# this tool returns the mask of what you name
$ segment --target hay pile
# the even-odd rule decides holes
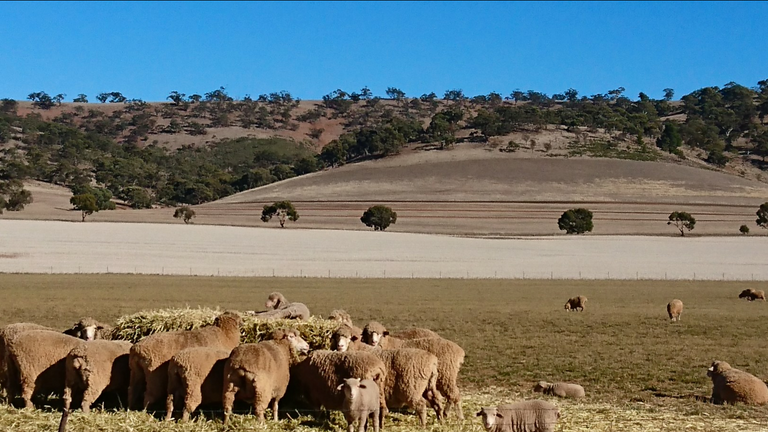
[[[130,341],[134,343],[148,336],[156,333],[181,330],[190,330],[213,324],[215,318],[225,311],[219,309],[203,308],[186,308],[184,309],[163,309],[143,311],[118,318],[112,334],[113,339]],[[262,340],[275,329],[286,328],[296,328],[312,349],[329,349],[331,335],[340,326],[338,322],[315,317],[311,317],[308,321],[287,320],[283,319],[269,320],[260,319],[240,313],[243,318],[243,326],[241,330],[241,343],[255,343]]]

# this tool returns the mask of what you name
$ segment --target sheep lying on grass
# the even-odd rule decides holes
[[[586,296],[578,296],[569,299],[564,306],[565,310],[570,311],[574,311],[578,310],[583,311],[587,300]]]
[[[669,302],[667,306],[667,310],[669,317],[671,321],[679,321],[683,310],[683,305],[682,301],[678,299],[675,299]]]
[[[380,409],[379,390],[377,384],[373,381],[369,379],[348,378],[336,388],[344,393],[344,399],[342,407],[342,411],[348,424],[348,432],[354,432],[354,423],[358,422],[358,432],[365,432],[367,429],[367,422],[370,418],[373,424],[374,432],[378,432],[381,426],[380,421]]]
[[[490,407],[483,407],[476,415],[482,417],[485,430],[489,432],[554,432],[560,413],[556,406],[546,401],[540,400],[532,400]]]
[[[564,398],[576,398],[576,399],[585,397],[585,390],[581,385],[569,383],[564,383],[560,382],[556,383],[549,383],[545,381],[539,381],[534,387],[534,391],[548,395],[556,396]]]
[[[124,399],[127,394],[130,376],[130,369],[128,363],[129,354],[132,343],[125,341],[91,340],[72,349],[66,357],[65,366],[64,410],[69,410],[74,390],[82,393],[82,412],[88,413],[91,405],[102,393],[111,391],[118,392]]]
[[[166,405],[166,420],[172,420],[175,409],[175,404],[183,403],[182,421],[187,421],[200,404],[221,403],[224,372],[224,365],[230,354],[230,351],[218,348],[201,347],[185,348],[175,354],[170,360],[168,368],[168,381]]]
[[[99,339],[107,340],[111,340],[113,327],[107,324],[103,324],[90,317],[86,317],[74,324],[72,328],[66,330],[64,333],[87,341]]]
[[[144,390],[143,406],[145,410],[151,403],[166,399],[168,382],[168,364],[173,355],[186,348],[202,346],[230,351],[240,344],[240,329],[243,321],[238,314],[226,312],[217,317],[213,325],[188,331],[178,331],[153,334],[138,342],[131,348],[129,361],[131,372],[129,392],[129,408],[136,408],[139,404],[142,390]]]
[[[768,386],[761,380],[753,375],[741,370],[733,368],[727,363],[722,361],[714,361],[708,371],[706,375],[712,379],[713,387],[711,402],[715,404],[734,404],[739,402],[751,405],[760,405],[768,403]]]
[[[296,352],[308,352],[309,346],[301,337],[298,331],[292,329],[274,331],[269,340],[255,344],[244,344],[237,347],[232,351],[224,367],[224,384],[223,388],[224,424],[228,423],[236,397],[252,402],[255,414],[260,422],[264,420],[264,412],[270,403],[274,421],[278,421],[278,403],[285,393],[290,382],[290,368],[294,362]]]
[[[766,301],[765,292],[762,290],[756,290],[749,288],[744,290],[739,294],[739,298],[745,298],[749,301],[760,300]]]
[[[305,321],[309,319],[310,313],[306,305],[302,303],[289,303],[281,293],[277,292],[273,292],[269,296],[265,304],[267,311],[263,312],[250,312],[248,313],[262,319],[296,319]]]

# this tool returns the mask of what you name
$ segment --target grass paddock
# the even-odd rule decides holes
[[[312,314],[327,316],[332,309],[344,308],[361,328],[369,320],[379,320],[392,331],[412,326],[430,328],[461,345],[468,354],[459,378],[465,397],[466,422],[427,428],[431,430],[483,430],[474,415],[478,407],[534,397],[531,389],[537,380],[579,382],[587,391],[586,401],[553,400],[564,413],[557,431],[670,430],[723,431],[768,430],[768,407],[716,406],[700,401],[711,394],[711,383],[705,371],[714,359],[724,360],[765,380],[768,376],[768,303],[737,299],[743,288],[768,289],[767,283],[741,282],[491,280],[231,278],[114,275],[4,275],[0,276],[0,325],[26,321],[64,329],[85,315],[113,324],[118,317],[146,309],[205,306],[240,310],[261,309],[269,292],[280,291],[290,300],[306,303]],[[77,411],[70,419],[70,431],[101,430],[141,431],[228,430],[253,427],[251,416],[239,416],[229,428],[203,418],[191,425],[162,424],[146,414],[119,412],[83,416]],[[29,413],[2,406],[0,410],[0,429],[26,431],[52,429],[60,414],[37,411]],[[267,430],[340,430],[346,423],[334,414],[327,423],[287,419],[267,426]],[[665,305],[675,297],[685,302],[681,322],[669,323]],[[413,416],[394,416],[384,427],[404,431],[418,428]],[[564,301],[578,294],[589,298],[585,312],[564,312]]]

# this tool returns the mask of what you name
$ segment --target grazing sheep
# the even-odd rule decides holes
[[[273,292],[269,296],[265,304],[267,311],[255,313],[252,315],[264,319],[289,319],[308,320],[310,316],[309,310],[305,304],[301,303],[289,303],[281,293],[277,292]]]
[[[438,334],[431,330],[424,328],[410,328],[394,333],[390,333],[389,335],[396,338],[401,339],[414,339],[429,338],[440,337]]]
[[[175,354],[170,360],[168,368],[168,381],[166,405],[166,420],[171,420],[174,412],[174,400],[183,402],[182,421],[187,421],[200,404],[220,403],[222,399],[222,391],[224,380],[224,364],[229,357],[230,351],[218,348],[201,347],[185,348]]]
[[[671,321],[678,321],[681,319],[681,315],[683,310],[683,304],[681,300],[677,299],[673,299],[667,306],[667,310],[669,317]]]
[[[362,336],[362,330],[358,327],[354,326],[351,317],[347,312],[343,310],[338,309],[332,311],[327,319],[339,322],[343,325],[347,326],[352,330],[355,335]]]
[[[565,305],[565,310],[570,311],[575,310],[579,310],[579,308],[582,312],[587,301],[587,299],[585,296],[578,296],[569,299]]]
[[[240,328],[242,324],[242,319],[237,313],[225,312],[216,318],[213,325],[204,327],[189,331],[178,331],[153,334],[138,342],[131,348],[129,360],[131,372],[129,391],[129,407],[134,408],[139,405],[142,390],[144,390],[144,397],[143,406],[146,410],[149,404],[165,399],[168,385],[168,364],[173,355],[185,348],[205,346],[230,351],[240,344]]]
[[[585,397],[585,391],[583,387],[577,384],[557,382],[558,383],[549,383],[545,381],[540,381],[534,386],[534,391],[548,395],[556,396],[564,398],[574,398],[576,399]]]
[[[269,340],[254,344],[253,343],[240,345],[232,351],[224,367],[223,403],[224,409],[224,424],[228,423],[236,396],[252,402],[255,414],[260,422],[264,422],[264,412],[270,403],[274,421],[278,421],[278,403],[285,393],[290,382],[290,367],[296,363],[295,352],[307,353],[309,349],[308,343],[302,339],[297,329],[274,331]]]
[[[20,392],[18,385],[18,377],[15,373],[15,367],[9,372],[7,355],[7,346],[9,341],[17,335],[30,330],[42,330],[57,331],[55,329],[32,323],[16,323],[7,325],[0,329],[0,389],[4,392],[5,398],[9,399]],[[13,376],[8,375],[12,372]]]
[[[748,301],[752,301],[760,299],[766,302],[765,293],[763,290],[756,290],[749,288],[744,290],[739,294],[739,298],[747,298]]]
[[[768,403],[768,386],[761,380],[753,375],[741,370],[733,368],[727,363],[723,361],[714,361],[708,371],[706,375],[712,379],[713,387],[711,402],[715,404],[724,404],[722,403],[734,404],[740,402],[751,405],[760,405]]]
[[[99,339],[107,340],[111,340],[113,327],[107,324],[103,324],[89,317],[85,317],[74,324],[72,328],[64,331],[65,334],[79,338],[87,341]]]
[[[549,402],[541,400],[531,400],[518,402],[511,404],[500,405],[496,407],[484,407],[475,415],[482,416],[484,429],[489,432],[554,432],[556,424],[560,417],[559,409]]]
[[[348,378],[336,388],[344,393],[344,400],[342,408],[345,418],[348,423],[348,432],[354,432],[354,423],[358,422],[358,432],[365,432],[369,416],[372,419],[374,432],[379,432],[380,428],[380,399],[378,386],[375,382],[369,379]]]
[[[32,397],[34,393],[55,393],[62,394],[65,386],[65,369],[66,357],[72,349],[86,343],[79,339],[56,331],[44,330],[32,330],[17,335],[8,342],[7,349],[9,376],[18,376],[19,380],[18,385],[26,408],[33,408]]]
[[[291,368],[291,381],[295,383],[313,407],[318,409],[322,407],[328,410],[341,410],[344,402],[343,394],[337,388],[343,379],[350,377],[357,377],[361,379],[370,379],[377,383],[379,390],[382,409],[381,417],[386,416],[387,411],[385,403],[386,399],[383,394],[384,384],[387,377],[386,366],[378,357],[371,353],[361,351],[343,352],[345,353],[323,350],[311,351],[311,353]]]
[[[65,410],[70,410],[73,390],[82,391],[82,411],[88,414],[91,404],[104,392],[114,391],[126,397],[130,376],[130,369],[128,363],[129,354],[132,343],[124,341],[92,340],[77,346],[70,351],[66,357],[65,364],[65,376],[64,405]]]

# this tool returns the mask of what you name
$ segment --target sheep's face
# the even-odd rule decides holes
[[[565,304],[564,309],[566,310],[570,310],[571,308],[571,304],[570,300]]]
[[[360,390],[367,387],[361,383],[361,379],[357,378],[348,378],[343,381],[343,383],[337,387],[337,390],[345,392],[344,393],[345,400],[354,401],[358,397]]]
[[[731,367],[728,363],[721,361],[714,361],[711,365],[707,372],[707,376],[712,377],[720,374],[726,370],[731,369]]]
[[[87,341],[91,341],[95,339],[98,328],[96,325],[89,325],[81,330],[80,337],[82,339]]]
[[[335,350],[339,352],[345,352],[349,349],[351,342],[351,337],[338,333],[333,334],[332,347],[335,347]]]
[[[300,352],[304,354],[308,353],[310,347],[308,343],[295,331],[290,331],[285,336],[294,350]]]
[[[281,304],[284,300],[283,296],[279,293],[272,293],[270,295],[265,303],[265,307],[268,309],[278,309]]]
[[[483,407],[477,414],[477,416],[482,416],[483,421],[483,425],[486,430],[490,430],[499,420],[503,416],[497,411],[496,407]]]
[[[542,392],[548,387],[548,383],[544,381],[539,381],[534,387],[534,392]]]

